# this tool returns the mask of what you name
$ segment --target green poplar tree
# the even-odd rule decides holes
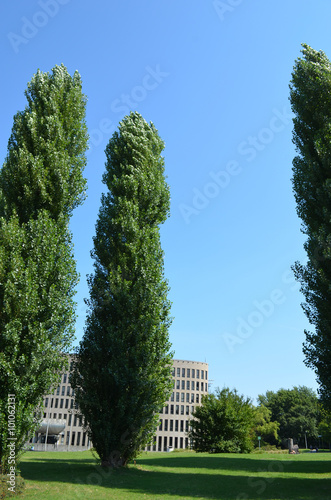
[[[300,282],[305,301],[302,307],[315,331],[305,331],[306,341],[304,345],[305,363],[315,371],[320,387],[319,391],[325,403],[331,404],[331,361],[330,357],[331,347],[331,273],[331,63],[322,51],[317,52],[307,45],[303,44],[303,57],[298,59],[295,64],[290,85],[290,98],[292,109],[295,115],[294,120],[293,140],[298,154],[293,161],[293,188],[297,205],[297,212],[302,221],[302,231],[307,237],[304,247],[307,253],[307,264],[294,263],[295,278]]]
[[[83,201],[86,182],[83,175],[88,137],[85,122],[86,99],[82,92],[80,75],[76,72],[72,78],[62,64],[54,67],[51,74],[38,71],[33,77],[25,93],[28,103],[24,111],[18,112],[15,116],[6,159],[0,173],[0,446],[1,468],[5,474],[8,469],[8,438],[14,437],[17,459],[26,440],[35,429],[39,416],[34,414],[44,395],[58,380],[59,372],[66,367],[66,359],[62,353],[69,350],[74,337],[75,305],[73,299],[78,278],[73,253],[72,237],[68,225],[73,209]],[[8,426],[10,419],[8,400],[13,401],[14,394],[15,408],[15,428]]]
[[[94,274],[89,277],[90,298],[87,302],[89,310],[84,337],[79,348],[74,374],[71,382],[75,388],[76,400],[88,426],[91,440],[103,464],[109,466],[122,466],[135,457],[140,448],[150,442],[158,420],[158,413],[169,395],[172,385],[170,370],[171,362],[170,344],[168,337],[170,303],[167,298],[168,286],[164,276],[163,252],[160,244],[159,225],[168,218],[170,201],[169,188],[164,179],[164,161],[161,155],[164,145],[153,124],[148,124],[137,112],[125,117],[107,145],[106,151],[107,161],[103,181],[109,190],[102,197],[92,255],[94,259]]]

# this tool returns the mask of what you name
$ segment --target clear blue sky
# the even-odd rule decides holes
[[[77,342],[81,339],[85,320],[84,297],[89,296],[85,276],[93,270],[90,253],[103,185],[101,181],[105,159],[104,149],[119,121],[131,110],[138,110],[148,122],[152,120],[166,144],[164,154],[172,201],[171,216],[162,228],[162,243],[165,253],[165,273],[169,281],[174,321],[169,332],[176,358],[208,362],[213,388],[227,386],[253,398],[266,391],[303,385],[316,389],[315,375],[303,364],[302,344],[308,323],[300,306],[302,298],[289,269],[296,260],[305,260],[300,222],[296,214],[291,182],[292,159],[296,153],[291,140],[292,128],[288,86],[295,59],[300,56],[301,42],[331,54],[331,3],[327,0],[227,0],[222,1],[152,0],[91,1],[85,0],[12,0],[2,5],[0,22],[2,74],[1,85],[1,158],[5,158],[14,113],[25,106],[24,89],[36,70],[50,71],[53,66],[64,62],[71,74],[77,69],[82,76],[84,93],[88,95],[87,122],[91,137],[86,174],[88,181],[88,200],[75,212],[72,222],[77,263],[81,278],[77,291]]]

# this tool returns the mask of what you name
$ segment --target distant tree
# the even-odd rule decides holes
[[[330,285],[331,281],[331,63],[323,52],[318,52],[303,43],[303,58],[299,58],[295,63],[290,86],[290,98],[292,109],[295,115],[294,120],[293,140],[298,154],[293,161],[293,188],[297,205],[297,212],[302,221],[302,232],[308,236],[304,246],[308,258],[306,266],[296,262],[293,269],[306,301],[302,306],[309,321],[314,327],[314,332],[305,331],[306,341],[303,348],[306,365],[314,369],[320,386],[319,391],[324,402],[331,405],[331,289]]]
[[[89,310],[84,337],[80,344],[71,383],[75,389],[76,400],[88,426],[91,439],[103,465],[112,467],[123,466],[138,453],[140,449],[150,442],[158,421],[158,414],[168,397],[172,387],[170,345],[168,336],[170,303],[167,298],[168,286],[164,276],[163,252],[160,243],[159,226],[168,218],[170,201],[169,188],[164,179],[164,161],[161,155],[164,145],[153,124],[149,124],[137,113],[132,113],[123,119],[106,148],[107,161],[103,181],[109,190],[102,197],[92,255],[94,259],[94,274],[89,277],[90,298],[87,302]]]
[[[221,390],[216,388],[215,394],[209,394],[202,397],[202,405],[195,408],[193,418],[190,422],[191,429],[188,434],[193,446],[194,450],[198,452],[221,453],[246,453],[251,451],[253,446],[251,434],[254,418],[254,410],[250,399],[238,394],[236,390],[231,391],[228,387]]]
[[[288,438],[292,438],[301,446],[305,447],[305,441],[307,437],[308,442],[315,440],[318,434],[317,428],[320,416],[319,409],[319,404],[317,396],[312,389],[303,386],[290,389],[280,389],[276,392],[271,391],[267,391],[265,395],[259,395],[258,399],[260,403],[268,408],[271,412],[271,420],[279,422],[279,436],[285,447]]]
[[[38,71],[29,84],[26,93],[28,104],[24,111],[16,114],[8,147],[8,154],[0,174],[0,446],[1,470],[6,473],[8,469],[9,437],[15,437],[15,452],[18,457],[29,434],[35,429],[39,415],[34,413],[41,402],[43,396],[58,379],[59,373],[66,365],[66,359],[62,353],[69,350],[74,336],[75,306],[73,298],[78,277],[74,260],[71,234],[68,225],[72,210],[83,200],[85,183],[82,173],[85,163],[84,153],[87,147],[87,135],[85,123],[85,98],[81,90],[81,81],[77,72],[72,78],[64,66],[56,66],[51,74]],[[15,426],[8,428],[10,417],[9,401],[15,402]]]
[[[278,433],[279,427],[279,423],[271,420],[272,413],[270,409],[263,405],[261,405],[254,408],[254,413],[253,436],[255,446],[258,446],[258,437],[261,437],[261,445],[279,445],[279,438]]]
[[[331,450],[331,411],[322,407],[321,408],[321,420],[318,426],[318,433],[321,437],[318,442],[319,444],[320,440],[324,446],[327,445]]]

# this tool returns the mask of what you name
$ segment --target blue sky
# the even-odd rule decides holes
[[[227,386],[253,398],[266,391],[303,385],[316,389],[315,375],[303,364],[302,344],[308,323],[300,306],[302,297],[291,273],[291,265],[297,260],[305,261],[304,238],[296,212],[291,183],[291,170],[294,151],[288,86],[295,59],[300,56],[301,43],[307,43],[331,57],[331,39],[329,25],[331,6],[329,0],[271,0],[177,1],[125,0],[92,2],[87,0],[12,0],[3,5],[0,23],[2,73],[0,153],[4,160],[14,114],[25,107],[24,89],[36,70],[49,71],[54,65],[64,63],[71,74],[77,69],[82,76],[84,93],[88,96],[87,123],[91,137],[85,174],[88,181],[88,197],[84,205],[76,210],[72,220],[76,259],[81,278],[77,291],[77,342],[82,338],[85,318],[84,297],[89,296],[85,276],[93,270],[90,253],[103,185],[101,179],[104,169],[106,144],[122,118],[132,109],[154,123],[166,145],[164,153],[167,176],[171,191],[171,216],[161,229],[162,244],[165,254],[165,274],[169,281],[173,320],[169,335],[177,359],[208,361],[212,388]]]

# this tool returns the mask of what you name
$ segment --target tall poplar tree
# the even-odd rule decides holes
[[[302,231],[307,237],[304,247],[307,253],[307,265],[296,262],[294,268],[295,275],[301,286],[301,290],[305,298],[303,309],[315,331],[306,331],[306,341],[304,345],[305,363],[315,370],[320,387],[319,391],[325,402],[331,403],[331,224],[331,63],[322,51],[316,51],[303,43],[303,57],[296,60],[290,86],[290,98],[292,109],[295,115],[294,120],[293,140],[298,154],[293,161],[293,188],[297,205],[297,212],[302,221]]]
[[[33,415],[44,395],[58,379],[59,373],[67,364],[62,352],[69,351],[74,336],[75,306],[73,299],[78,278],[74,259],[71,233],[68,225],[73,209],[83,201],[86,181],[83,176],[88,136],[85,121],[86,98],[82,93],[81,79],[77,71],[72,78],[63,65],[55,66],[50,74],[39,71],[34,75],[26,90],[27,105],[24,111],[18,112],[15,116],[6,159],[0,173],[0,446],[1,468],[5,473],[8,469],[9,437],[14,442],[17,457],[27,438],[35,428],[38,417]]]
[[[165,146],[153,124],[148,124],[137,112],[125,117],[107,145],[106,152],[106,170],[102,179],[109,190],[102,196],[92,255],[94,259],[94,274],[89,277],[90,298],[87,302],[89,309],[84,337],[80,345],[72,382],[75,389],[76,401],[83,414],[90,433],[90,437],[103,464],[109,466],[122,466],[135,456],[141,447],[150,442],[158,420],[158,413],[169,395],[172,385],[170,370],[171,360],[170,345],[168,335],[170,303],[167,298],[168,286],[164,276],[163,252],[160,243],[159,227],[168,217],[170,204],[169,189],[164,177],[164,161],[161,153]]]

